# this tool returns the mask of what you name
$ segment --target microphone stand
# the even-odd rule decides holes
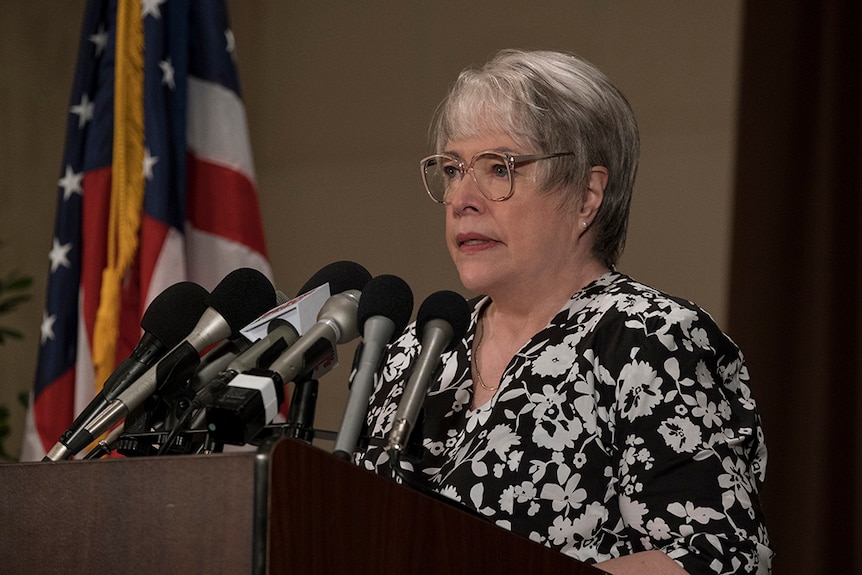
[[[284,436],[299,439],[307,443],[311,443],[314,437],[313,423],[315,414],[319,384],[318,380],[310,377],[305,377],[294,382],[295,386],[287,416]]]
[[[171,424],[167,426],[169,432],[159,447],[155,455],[160,456],[170,453],[175,443],[178,443],[182,452],[187,452],[188,448],[183,444],[187,443],[184,436],[179,435],[184,429],[186,425],[195,411],[195,403],[194,405],[195,394],[190,388],[186,387],[181,390],[171,402],[171,410],[169,420]]]
[[[158,398],[150,397],[126,417],[123,423],[123,432],[114,443],[114,449],[125,457],[144,456],[151,456],[155,451],[152,440],[152,431],[163,423],[163,419],[157,415],[157,411],[162,410],[164,406],[160,405]]]

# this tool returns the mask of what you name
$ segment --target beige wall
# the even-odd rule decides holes
[[[241,83],[248,112],[266,234],[278,289],[292,295],[320,266],[345,258],[364,264],[373,274],[400,274],[413,288],[417,305],[433,290],[461,289],[442,242],[442,210],[424,196],[418,174],[418,159],[428,153],[427,127],[430,116],[459,69],[469,64],[480,64],[502,47],[562,49],[579,53],[602,67],[627,95],[640,121],[643,153],[634,199],[628,246],[620,270],[657,287],[699,302],[723,324],[726,315],[738,55],[741,27],[741,0],[696,3],[685,0],[564,0],[532,3],[510,2],[298,2],[233,0],[229,3],[238,52]],[[14,322],[27,333],[26,340],[0,347],[0,402],[13,408],[13,436],[5,446],[17,454],[24,417],[13,396],[29,388],[34,370],[64,130],[83,2],[43,3],[15,0],[0,4],[0,238],[0,274],[13,267],[36,277],[35,300],[13,316],[0,318],[0,324]],[[317,425],[337,429],[346,396],[346,376],[343,369],[322,379]],[[349,362],[353,346],[341,349],[342,360]]]

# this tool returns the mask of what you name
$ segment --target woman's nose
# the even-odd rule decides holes
[[[459,181],[447,191],[445,202],[452,205],[457,208],[461,208],[469,206],[474,206],[479,203],[484,202],[485,199],[472,172],[472,169],[468,169],[466,173],[463,173]]]

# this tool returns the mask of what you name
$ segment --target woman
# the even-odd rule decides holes
[[[600,71],[578,57],[561,53],[503,51],[481,69],[464,71],[443,103],[436,124],[437,154],[421,162],[428,194],[446,208],[446,243],[466,289],[484,295],[474,301],[470,329],[454,350],[443,355],[443,370],[428,392],[421,434],[424,453],[411,464],[413,476],[502,526],[613,573],[768,573],[771,555],[757,494],[765,472],[766,453],[759,419],[747,385],[748,374],[738,349],[702,309],[632,280],[614,269],[623,248],[640,144],[635,120],[627,101]],[[363,467],[388,474],[385,441],[403,388],[420,349],[414,325],[392,345],[372,399],[368,419],[371,447],[356,456]]]

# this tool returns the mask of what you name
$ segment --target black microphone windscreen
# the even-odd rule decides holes
[[[330,284],[330,294],[334,295],[351,289],[362,290],[371,278],[370,273],[360,264],[349,261],[337,261],[322,268],[309,279],[296,294],[301,295],[326,283]]]
[[[413,309],[413,297],[412,290],[404,280],[397,276],[384,274],[371,279],[362,290],[357,312],[357,321],[360,333],[364,334],[364,326],[367,319],[374,316],[382,316],[391,320],[395,327],[392,337],[397,337],[406,327]]]
[[[251,268],[239,268],[226,275],[210,294],[206,301],[207,305],[217,311],[226,321],[230,327],[233,335],[238,333],[240,329],[262,314],[275,306],[276,298],[275,289],[270,281],[263,273]]]
[[[417,334],[422,334],[426,323],[431,320],[440,319],[450,324],[453,330],[453,335],[445,351],[449,351],[455,347],[465,334],[469,326],[470,318],[470,306],[464,297],[453,291],[443,290],[431,294],[422,303],[417,313]]]
[[[205,288],[193,282],[184,281],[176,283],[166,288],[156,296],[147,308],[142,317],[141,324],[142,329],[154,336],[167,348],[172,348],[180,342],[193,328],[207,307],[206,300],[209,295]]]

